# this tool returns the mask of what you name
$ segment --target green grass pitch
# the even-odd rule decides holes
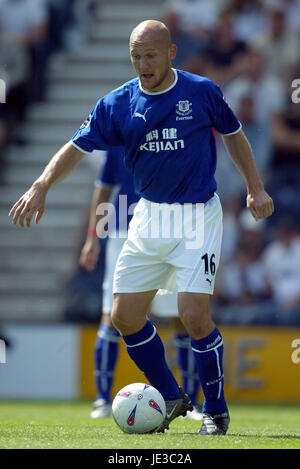
[[[173,421],[170,426],[170,430],[164,434],[140,435],[126,435],[115,424],[112,417],[99,420],[90,420],[91,403],[84,402],[72,403],[6,402],[0,401],[0,449],[144,449],[157,450],[170,449],[175,450],[186,449],[300,449],[300,406],[248,405],[230,405],[231,423],[227,436],[204,437],[197,435],[201,423],[180,418]]]

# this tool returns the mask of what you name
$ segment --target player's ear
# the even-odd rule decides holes
[[[174,60],[176,56],[177,52],[177,46],[175,44],[171,44],[170,49],[170,56],[171,60]]]

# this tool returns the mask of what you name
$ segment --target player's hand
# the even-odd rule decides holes
[[[24,222],[26,222],[26,226],[30,227],[32,217],[36,212],[35,218],[35,222],[37,225],[45,210],[45,204],[47,192],[47,188],[40,184],[33,184],[29,190],[17,201],[9,212],[9,216],[13,218],[13,223],[16,224],[19,222],[20,227],[24,227]]]
[[[100,253],[100,246],[99,239],[94,237],[90,238],[88,237],[82,249],[79,260],[79,263],[81,267],[88,271],[92,271],[95,267]]]
[[[264,189],[262,189],[256,192],[249,192],[247,196],[247,207],[250,211],[256,221],[271,216],[274,211],[274,206],[272,198],[268,194]]]

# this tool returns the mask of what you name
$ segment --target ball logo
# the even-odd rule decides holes
[[[135,417],[135,415],[137,406],[137,404],[131,412],[128,418],[127,423],[129,426],[133,426],[134,425]]]
[[[116,395],[121,396],[129,397],[131,394],[131,392],[129,391],[125,392],[119,393]]]
[[[155,409],[162,414],[162,411],[157,403],[152,399],[149,402],[149,406]]]

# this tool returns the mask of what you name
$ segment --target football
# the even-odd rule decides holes
[[[115,421],[122,431],[126,433],[139,433],[137,434],[153,433],[158,429],[164,420],[166,415],[166,409],[165,402],[160,392],[150,385],[143,383],[134,383],[126,386],[119,391],[115,397],[112,404],[112,413]]]

